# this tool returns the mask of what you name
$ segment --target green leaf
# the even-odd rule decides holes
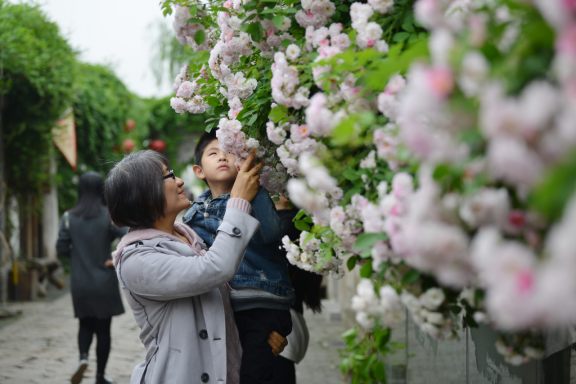
[[[405,40],[409,38],[410,34],[406,32],[399,32],[394,35],[392,40],[395,42],[400,42]]]
[[[189,8],[189,12],[193,17],[196,16],[197,10],[197,5],[191,5]]]
[[[562,215],[565,206],[576,189],[576,151],[572,151],[567,158],[551,168],[540,183],[535,187],[532,193],[529,197],[529,204],[544,216],[550,219],[559,219]]]
[[[403,29],[408,32],[413,33],[415,32],[415,28],[414,27],[411,23],[407,22],[406,21],[403,25],[402,23],[402,29]]]
[[[219,105],[214,108],[214,113],[217,115],[224,114],[228,112],[229,108],[228,106],[220,105]]]
[[[198,84],[203,84],[208,82],[203,78],[201,78],[194,81]]]
[[[203,99],[212,107],[215,107],[220,104],[220,102],[218,98],[212,96],[208,96]]]
[[[348,271],[352,271],[356,265],[357,260],[355,256],[351,256],[347,261],[347,268],[350,270]]]
[[[191,18],[186,21],[189,23],[202,23],[202,20],[198,18]]]
[[[215,12],[222,11],[220,12],[225,12],[229,13],[230,11],[230,9],[224,7],[216,6],[212,6],[210,7],[211,11]]]
[[[402,280],[402,284],[410,284],[416,281],[420,276],[420,272],[414,269],[411,269],[403,275]]]
[[[194,41],[197,43],[195,44],[201,45],[205,40],[205,34],[204,30],[198,30],[194,35]]]
[[[343,176],[347,179],[351,181],[353,181],[357,180],[362,176],[355,171],[351,169],[347,169],[342,175]]]
[[[284,10],[284,12],[289,13],[296,13],[299,11],[295,8],[288,8]]]
[[[377,361],[374,365],[373,370],[374,377],[378,382],[382,382],[382,383],[386,382],[385,369],[384,365],[381,361]]]
[[[320,260],[316,266],[315,267],[315,272],[319,272],[318,271],[322,266],[325,262],[325,260]]]
[[[291,43],[292,45],[292,41],[288,39],[284,39],[281,43],[281,46],[285,48],[287,48]]]
[[[250,119],[247,123],[246,125],[250,127],[251,127],[254,122],[255,122],[258,117],[258,116],[259,115],[256,114],[252,115]]]
[[[272,21],[277,28],[280,28],[284,20],[284,16],[276,16],[274,17],[273,17]]]
[[[280,105],[271,109],[269,114],[269,118],[273,119],[274,123],[277,123],[288,114],[288,111],[286,107],[282,105]]]
[[[249,25],[246,31],[246,32],[250,34],[252,38],[255,42],[260,42],[263,36],[263,28],[260,22],[256,22],[249,24]]]
[[[343,121],[337,126],[336,126],[332,132],[332,139],[336,145],[341,145],[350,142],[355,130],[355,124],[357,120],[357,116],[353,115]]]
[[[338,6],[337,9],[344,12],[348,12],[349,11],[349,7],[347,5],[343,4],[342,4]]]
[[[354,249],[363,249],[370,248],[378,241],[384,241],[388,239],[387,234],[383,233],[363,233],[358,236],[354,245]]]
[[[297,214],[294,219],[294,220],[298,220],[303,217],[306,213],[302,208]]]
[[[296,228],[301,231],[310,231],[310,226],[303,220],[298,220],[294,222]]]
[[[369,278],[372,276],[373,272],[372,264],[372,260],[368,259],[361,268],[360,271],[360,276],[363,278]]]
[[[356,327],[354,328],[352,328],[344,332],[341,336],[342,339],[355,338],[358,332],[358,328]]]
[[[251,25],[247,23],[247,22],[255,18],[256,16],[256,14],[251,14],[251,15],[244,19],[241,24],[242,24],[240,31],[245,32],[246,32],[249,26]]]
[[[260,14],[264,14],[277,13],[281,10],[274,8],[268,8],[270,9],[266,9],[260,12],[258,13]]]

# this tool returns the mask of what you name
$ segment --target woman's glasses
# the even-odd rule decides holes
[[[163,179],[164,180],[169,178],[173,178],[175,181],[175,176],[173,170],[170,170],[168,175],[164,176]]]

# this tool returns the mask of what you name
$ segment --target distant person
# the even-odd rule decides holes
[[[79,319],[80,325],[78,336],[80,360],[71,378],[71,384],[79,384],[88,365],[88,353],[94,334],[98,337],[96,350],[97,366],[96,384],[114,383],[104,375],[111,345],[111,337],[110,330],[112,317],[124,313],[118,282],[111,258],[111,244],[115,239],[123,236],[128,230],[115,227],[112,223],[103,199],[103,177],[97,172],[87,172],[81,176],[78,189],[78,201],[75,207],[65,213],[62,218],[56,247],[58,254],[71,259],[71,290],[75,316]]]
[[[302,361],[306,353],[309,341],[309,334],[307,325],[303,315],[303,304],[316,313],[321,313],[321,302],[320,287],[322,280],[322,275],[306,271],[290,264],[289,267],[290,281],[292,286],[296,292],[295,300],[290,311],[292,317],[293,329],[291,334],[287,337],[288,345],[282,353],[277,357],[274,373],[274,384],[296,384],[296,378],[295,365]],[[286,198],[281,197],[275,203],[284,231],[284,235],[288,235],[291,241],[299,239],[301,233],[295,226],[293,220],[299,210],[293,207]],[[283,249],[279,251],[284,254]]]

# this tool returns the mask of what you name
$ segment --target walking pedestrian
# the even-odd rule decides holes
[[[106,181],[105,194],[110,215],[116,224],[130,227],[128,234],[123,238],[114,254],[114,262],[122,289],[134,315],[137,324],[141,329],[140,338],[146,349],[146,360],[134,367],[131,383],[212,383],[239,384],[242,350],[230,302],[228,282],[235,276],[250,240],[261,224],[250,214],[252,201],[259,189],[258,173],[264,164],[252,165],[253,153],[248,159],[240,171],[232,189],[223,219],[219,224],[212,246],[208,249],[200,237],[188,226],[175,222],[177,215],[191,205],[182,188],[184,182],[174,174],[166,157],[155,151],[141,151],[127,156],[111,170]],[[273,331],[268,337],[268,342],[275,355],[282,351],[286,340]]]
[[[75,317],[79,318],[78,342],[80,355],[80,360],[71,377],[71,384],[79,384],[88,365],[88,352],[95,333],[97,338],[96,356],[97,360],[96,384],[114,383],[104,375],[111,346],[111,337],[110,330],[112,317],[124,313],[118,282],[111,258],[111,243],[126,233],[126,229],[120,229],[111,222],[103,197],[103,177],[97,172],[87,172],[80,177],[77,204],[62,216],[56,247],[58,254],[71,259],[71,291]]]
[[[291,264],[288,266],[291,286],[296,290],[295,299],[290,310],[293,326],[292,333],[287,337],[288,345],[278,357],[274,369],[274,384],[296,384],[296,376],[295,365],[301,362],[305,356],[309,341],[309,331],[303,315],[303,303],[315,313],[321,313],[321,289],[322,275],[305,271]],[[285,197],[280,197],[275,203],[285,234],[293,241],[299,239],[301,231],[296,228],[293,220],[299,210],[293,207]]]

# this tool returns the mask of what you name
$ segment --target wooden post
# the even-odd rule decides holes
[[[9,260],[5,260],[8,254],[6,250],[2,244],[0,244],[0,305],[4,304],[7,300],[8,282]],[[5,181],[4,145],[3,138],[2,113],[4,101],[4,95],[0,93],[0,177]],[[0,207],[0,231],[5,237],[6,233],[6,213],[7,209],[6,202],[4,202],[4,207]],[[2,58],[0,54],[0,80],[3,76],[3,69],[1,63]],[[0,183],[0,197],[5,193],[3,183]]]

